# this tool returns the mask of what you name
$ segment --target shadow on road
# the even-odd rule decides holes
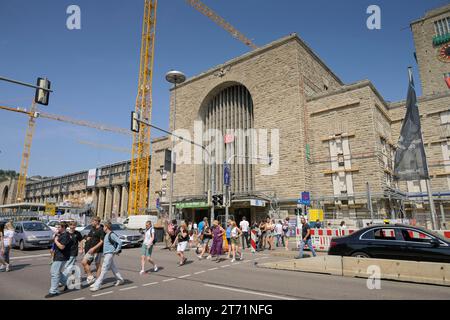
[[[10,266],[10,272],[18,271],[24,269],[29,266],[31,266],[31,264],[15,264]]]

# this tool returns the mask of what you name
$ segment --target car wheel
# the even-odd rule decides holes
[[[24,241],[22,239],[19,244],[19,249],[22,251],[26,250],[25,249]]]
[[[356,252],[351,255],[352,257],[361,258],[369,258],[371,257],[367,254],[363,252]]]

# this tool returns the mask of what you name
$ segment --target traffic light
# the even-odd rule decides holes
[[[137,112],[133,111],[131,113],[131,131],[138,133],[139,131],[139,116]]]
[[[35,98],[35,103],[47,106],[49,102],[49,98],[50,92],[46,90],[40,89],[36,89]],[[49,89],[50,89],[51,83],[50,81],[45,78],[38,78],[37,81],[37,86],[42,88]]]
[[[219,194],[215,195],[212,195],[212,204],[214,207],[223,206],[223,194]]]

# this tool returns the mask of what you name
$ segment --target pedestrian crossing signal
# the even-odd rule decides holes
[[[223,205],[224,201],[223,198],[223,194],[216,194],[218,195],[213,195],[212,198],[212,203],[214,207],[224,206]]]

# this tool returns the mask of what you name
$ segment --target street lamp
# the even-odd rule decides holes
[[[172,133],[175,129],[176,109],[176,96],[177,92],[176,90],[177,84],[180,84],[186,81],[186,75],[179,71],[172,70],[167,73],[165,77],[168,82],[174,84],[174,108],[172,122]],[[174,163],[174,145],[175,141],[172,137],[171,154],[171,163],[170,167],[171,171],[170,182],[169,208],[169,220],[173,219],[173,209],[172,205],[173,195],[173,191]]]

